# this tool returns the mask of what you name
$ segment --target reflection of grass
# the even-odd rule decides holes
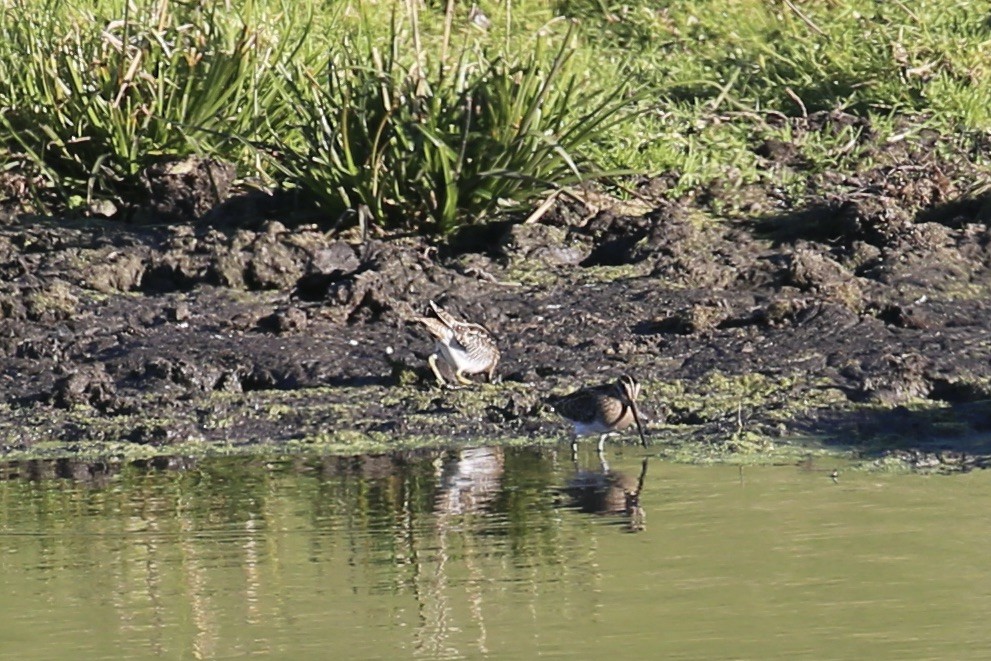
[[[290,611],[303,615],[289,624],[300,631],[285,639],[314,641],[310,615],[323,622],[325,613],[340,607],[359,621],[388,609],[402,626],[400,648],[412,637],[483,627],[504,590],[491,591],[491,585],[508,585],[510,594],[542,580],[534,569],[559,582],[563,572],[574,571],[573,531],[579,520],[566,521],[549,507],[551,486],[561,477],[551,461],[529,452],[513,453],[506,469],[490,477],[505,496],[475,509],[444,511],[445,486],[440,471],[459,459],[453,454],[425,453],[355,458],[286,457],[236,458],[191,462],[181,470],[157,470],[128,465],[113,471],[106,481],[60,480],[40,466],[32,478],[0,481],[0,499],[9,506],[3,511],[5,566],[20,582],[5,582],[15,592],[44,581],[46,595],[78,617],[76,625],[102,631],[103,650],[125,647],[152,655],[193,656],[206,650],[215,655],[242,655],[246,649],[266,654],[287,628],[278,618]],[[88,610],[73,607],[80,593],[95,594],[109,588],[114,595]],[[384,649],[380,641],[348,643],[363,650]],[[606,533],[582,528],[582,541]],[[247,644],[237,632],[248,628],[253,632]],[[340,643],[340,635],[330,632],[327,645]],[[80,462],[77,474],[86,475],[88,467]]]

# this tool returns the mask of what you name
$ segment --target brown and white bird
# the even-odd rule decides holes
[[[640,393],[640,384],[630,375],[622,375],[616,382],[584,388],[563,397],[552,398],[549,402],[558,414],[573,424],[576,438],[572,443],[572,452],[577,454],[577,436],[599,434],[598,453],[602,454],[606,437],[619,432],[635,424],[643,446],[648,446],[636,400]]]
[[[500,354],[495,341],[489,331],[480,325],[457,320],[431,300],[430,305],[437,317],[418,317],[414,319],[425,325],[427,329],[436,340],[435,351],[427,360],[439,384],[445,386],[446,382],[437,365],[438,359],[443,359],[452,369],[457,380],[462,384],[471,385],[472,381],[466,378],[465,374],[485,373],[488,381],[492,382]]]

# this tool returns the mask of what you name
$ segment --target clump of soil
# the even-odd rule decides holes
[[[175,222],[201,218],[229,197],[237,173],[233,164],[211,159],[189,158],[178,160],[165,160],[150,166],[142,173],[141,180],[151,210],[163,219]]]

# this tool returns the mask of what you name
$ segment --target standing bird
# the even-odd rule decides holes
[[[577,455],[577,436],[592,434],[601,434],[598,445],[598,452],[602,454],[606,437],[625,429],[635,422],[643,447],[648,446],[636,400],[640,392],[640,384],[630,375],[622,375],[616,382],[602,385],[584,388],[565,396],[552,399],[549,404],[564,418],[573,424],[576,437],[572,444],[572,453]]]
[[[489,332],[480,325],[457,320],[431,300],[430,305],[437,317],[418,317],[414,320],[423,323],[436,340],[435,351],[427,360],[440,386],[445,386],[446,382],[437,365],[438,358],[442,358],[450,366],[459,382],[466,385],[473,384],[463,375],[468,374],[486,373],[488,382],[492,382],[500,354],[495,341]]]

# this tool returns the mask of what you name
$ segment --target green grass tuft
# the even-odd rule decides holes
[[[4,171],[24,174],[43,199],[140,202],[140,173],[156,159],[206,155],[236,163],[242,176],[261,176],[300,189],[335,218],[357,218],[393,228],[440,234],[523,205],[555,188],[616,171],[666,176],[671,197],[697,194],[714,185],[734,190],[757,184],[797,197],[809,181],[829,169],[852,173],[871,164],[872,152],[855,132],[869,125],[875,144],[895,135],[907,141],[924,128],[963,142],[991,129],[991,29],[985,8],[972,2],[840,0],[826,4],[802,0],[671,0],[550,0],[527,3],[481,0],[478,4],[405,0],[237,1],[96,0],[88,5],[47,0],[13,0],[0,9],[0,147]],[[864,121],[856,128],[818,133],[795,128],[818,111],[844,111]],[[785,168],[769,165],[754,152],[767,140],[793,141],[801,156]]]
[[[288,72],[294,111],[299,118],[300,147],[289,151],[279,164],[290,181],[316,195],[320,204],[334,215],[365,208],[370,218],[388,227],[442,234],[466,223],[483,222],[495,212],[520,205],[553,188],[580,182],[603,174],[582,153],[582,147],[627,117],[630,101],[622,84],[607,90],[597,87],[574,63],[573,29],[534,38],[533,48],[519,55],[511,54],[464,29],[454,49],[431,50],[420,47],[417,13],[394,11],[386,49],[366,33],[347,37],[313,73],[300,66]]]
[[[243,13],[230,13],[213,4],[156,2],[125,5],[110,13],[20,1],[0,12],[0,41],[6,45],[0,53],[0,131],[9,150],[31,163],[64,200],[84,196],[87,202],[99,197],[126,198],[134,194],[140,172],[156,159],[192,155],[216,155],[233,160],[263,125],[277,124],[287,116],[274,64],[291,53],[286,44],[275,39],[260,16],[246,8]]]

